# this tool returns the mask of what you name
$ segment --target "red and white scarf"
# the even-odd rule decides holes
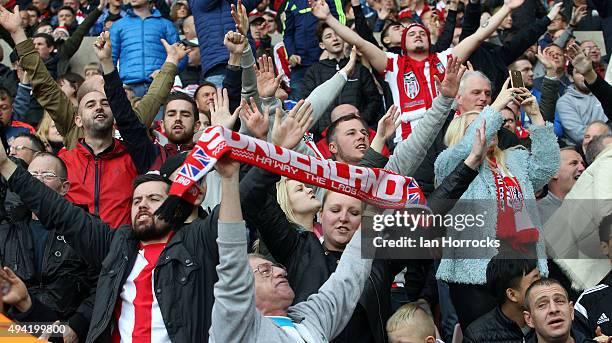
[[[178,176],[171,186],[170,195],[177,196],[193,204],[198,195],[198,188],[193,186],[212,170],[217,160],[227,154],[230,158],[309,184],[352,196],[381,208],[403,208],[408,204],[425,204],[425,197],[414,179],[396,174],[383,169],[360,167],[301,154],[246,135],[242,135],[238,133],[219,126],[207,127],[197,144],[187,158],[185,162],[178,170]]]
[[[440,80],[443,80],[446,72],[445,66],[436,53],[430,53],[426,59],[419,61],[411,58],[406,54],[397,58],[397,90],[399,94],[399,104],[402,114],[401,119],[401,140],[406,139],[412,132],[411,121],[422,117],[427,109],[431,108],[433,100],[438,92],[436,88],[434,75]],[[406,28],[402,35],[401,46],[405,52],[406,38],[409,30],[413,27],[420,27],[426,31],[428,36],[429,44],[431,44],[429,37],[429,32],[425,26],[416,23],[413,23]],[[388,59],[387,71],[394,70],[393,59]],[[425,75],[425,69],[428,69],[428,75]],[[396,142],[400,141],[399,137],[396,137]]]
[[[498,207],[497,222],[497,234],[498,238],[505,240],[517,251],[526,252],[525,245],[536,243],[539,238],[539,231],[532,222],[527,211],[521,187],[516,177],[510,174],[506,175],[501,167],[497,165],[495,159],[489,162],[495,183]]]

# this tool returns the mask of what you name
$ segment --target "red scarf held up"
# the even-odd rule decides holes
[[[192,204],[199,195],[198,187],[192,187],[198,182],[211,170],[218,159],[227,154],[231,158],[289,178],[351,196],[379,207],[388,208],[403,208],[408,204],[425,204],[425,198],[414,179],[393,173],[384,169],[360,167],[301,154],[246,135],[242,135],[238,133],[219,126],[207,127],[197,144],[187,158],[185,162],[178,170],[178,176],[171,186],[170,195],[178,196]]]
[[[443,64],[435,53],[429,53],[426,59],[419,61],[412,59],[406,54],[398,59],[398,66],[399,70],[397,78],[397,84],[404,87],[399,87],[400,103],[401,113],[408,113],[418,111],[424,111],[428,109],[432,106],[433,99],[438,93],[436,88],[434,75],[440,80],[444,80],[446,70]],[[419,27],[425,30],[429,44],[431,47],[430,33],[426,27],[417,23],[413,23],[406,28],[402,34],[401,46],[405,53],[406,53],[406,41],[408,31],[414,27]],[[401,120],[401,126],[402,140],[406,139],[412,132],[412,128],[409,120]],[[425,66],[429,64],[429,83],[425,74]]]

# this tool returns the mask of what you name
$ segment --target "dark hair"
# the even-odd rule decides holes
[[[605,149],[604,140],[608,138],[612,137],[612,134],[608,133],[606,134],[600,135],[593,138],[588,144],[586,148],[585,155],[587,164],[590,165],[594,162],[598,155]]]
[[[533,288],[543,286],[550,286],[557,285],[561,287],[564,291],[566,296],[569,301],[569,297],[567,291],[560,282],[555,279],[551,278],[544,277],[540,279],[533,282],[527,289],[525,295],[525,304],[524,304],[527,311],[530,311],[529,296]]]
[[[207,86],[210,87],[211,87],[216,90],[217,88],[215,84],[211,82],[207,81],[204,81],[199,84],[194,93],[194,99],[197,98],[197,95],[202,88]]]
[[[134,190],[139,186],[145,183],[150,182],[162,182],[166,184],[167,184],[169,188],[172,183],[169,179],[158,174],[145,174],[137,176],[132,182],[133,186],[133,190]]]
[[[331,27],[326,23],[324,22],[319,22],[317,25],[316,30],[316,34],[319,42],[322,42],[323,33],[325,30],[326,29]]]
[[[105,18],[104,23],[111,21],[112,22],[116,21],[122,18],[123,17],[119,14],[117,14],[109,13],[107,17]]]
[[[69,10],[72,14],[74,16],[76,15],[75,11],[72,7],[68,6],[64,6],[60,7],[57,11],[58,14],[60,12],[58,11],[65,10]]]
[[[605,217],[602,220],[599,225],[599,233],[600,241],[608,243],[610,239],[610,236],[612,228],[612,214],[610,214]]]
[[[192,106],[193,115],[195,120],[198,120],[198,115],[199,111],[198,110],[197,105],[193,98],[192,98],[186,94],[181,92],[173,92],[175,93],[170,93],[163,107],[167,109],[167,105],[172,101],[181,100],[189,102]],[[164,112],[164,118],[165,116],[165,110]]]
[[[400,22],[391,20],[386,20],[385,23],[383,30],[381,31],[380,40],[380,41],[385,48],[387,49],[389,48],[388,44],[384,42],[384,38],[388,35],[389,28],[393,26],[400,26],[402,25]]]
[[[18,134],[13,138],[26,137],[31,143],[33,145],[32,148],[38,152],[42,152],[46,151],[45,145],[44,143],[37,135],[25,132],[23,132]]]
[[[364,119],[359,116],[355,114],[351,114],[351,115],[342,116],[330,124],[327,130],[327,134],[326,139],[328,144],[332,142],[334,140],[337,127],[340,123],[345,122],[352,120],[359,120],[367,131],[368,127],[368,126]]]
[[[509,288],[518,289],[522,278],[537,267],[537,260],[531,259],[511,259],[498,256],[490,261],[487,266],[486,273],[486,285],[488,290],[495,298],[498,304],[501,305],[506,302],[506,290]]]
[[[26,11],[32,11],[36,12],[37,17],[41,16],[40,15],[40,11],[35,6],[31,5],[30,5],[25,8]]]
[[[64,74],[59,76],[57,80],[59,85],[59,81],[63,80],[69,83],[75,90],[75,94],[83,83],[85,81],[84,78],[77,74],[69,72],[69,73]]]
[[[42,38],[44,39],[47,46],[48,47],[55,47],[55,42],[53,36],[50,35],[46,33],[37,33],[32,36],[32,39],[38,38]],[[41,26],[43,25],[39,25],[39,27]]]
[[[48,157],[53,159],[57,161],[59,165],[58,176],[62,178],[63,179],[67,179],[67,167],[65,163],[62,159],[55,155],[46,151],[42,151],[38,153],[37,153],[35,157],[37,158],[40,157]]]
[[[13,102],[13,98],[11,94],[8,90],[8,89],[2,86],[0,86],[0,100],[4,100],[8,99],[8,102],[12,104]]]

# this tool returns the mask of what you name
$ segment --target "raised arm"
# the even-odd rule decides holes
[[[19,6],[15,6],[15,10],[11,12],[0,6],[0,23],[10,34],[16,45],[16,50],[20,60],[20,66],[31,76],[34,95],[36,99],[40,104],[49,114],[56,124],[58,131],[64,138],[64,142],[65,146],[71,148],[76,142],[76,136],[69,134],[74,131],[76,127],[74,120],[76,112],[72,104],[49,73],[38,53],[37,53],[31,40],[27,38],[21,24],[21,20],[19,14]]]
[[[506,0],[503,6],[473,34],[467,37],[454,47],[452,51],[453,56],[461,58],[465,60],[469,58],[473,51],[477,49],[480,45],[483,42],[496,30],[506,16],[515,8],[521,5],[525,0]]]
[[[98,270],[108,251],[112,237],[116,231],[112,229],[98,218],[89,214],[84,210],[72,204],[55,192],[36,179],[27,171],[19,167],[7,157],[4,147],[0,142],[0,173],[8,182],[9,189],[19,195],[21,200],[31,211],[35,213],[44,227],[55,229],[58,234],[63,234],[67,242],[87,263]]]
[[[214,296],[215,300],[212,311],[210,334],[211,342],[255,342],[261,316],[256,310],[253,272],[248,263],[246,230],[241,211],[238,178],[239,163],[225,157],[216,162],[215,167],[221,177],[222,187],[222,199],[220,204],[217,242],[219,251],[219,264],[217,268],[218,280],[214,286]]]
[[[387,57],[385,53],[375,45],[361,37],[355,32],[348,27],[339,22],[335,17],[331,15],[329,7],[325,0],[313,0],[311,2],[312,14],[320,20],[325,22],[327,24],[346,42],[356,47],[369,60],[372,65],[379,73],[383,73],[385,71],[387,64]]]
[[[139,174],[146,173],[159,154],[159,147],[152,142],[148,135],[148,129],[138,118],[129,101],[123,89],[119,75],[112,62],[110,41],[108,32],[102,32],[96,41],[93,48],[101,63],[104,73],[104,89],[117,126],[128,151],[138,170]]]
[[[58,47],[58,53],[60,54],[60,58],[68,60],[78,51],[85,36],[96,22],[102,13],[102,10],[106,4],[107,0],[101,0],[99,6],[90,12],[82,23],[78,25],[77,29],[74,32],[63,44]]]
[[[458,90],[461,78],[466,69],[462,64],[462,60],[451,56],[448,62],[446,75],[444,79],[437,88],[441,92],[434,100],[431,108],[429,108],[423,118],[420,120],[416,129],[407,139],[399,143],[385,168],[396,172],[402,175],[410,176],[420,165],[428,150],[433,143],[440,130],[444,124]]]
[[[600,102],[608,119],[612,121],[612,85],[611,85],[599,77],[593,68],[592,62],[587,58],[582,50],[578,45],[574,43],[568,47],[568,54],[572,59],[572,64],[577,71],[584,76],[586,85]]]
[[[445,10],[447,10],[443,30],[437,41],[432,48],[432,51],[437,52],[441,52],[447,49],[451,46],[453,39],[454,34],[454,30],[456,26],[457,16],[457,12],[458,0],[452,0]]]
[[[540,102],[541,113],[544,120],[553,123],[555,118],[556,105],[559,95],[560,82],[556,75],[556,68],[550,58],[541,52],[541,47],[538,46],[537,58],[545,68],[546,72],[542,85],[541,91]]]
[[[321,287],[317,293],[311,296],[305,301],[290,308],[289,315],[294,314],[305,319],[304,324],[330,341],[342,331],[352,316],[353,312],[362,293],[371,270],[372,259],[366,259],[361,257],[361,229],[355,233],[343,254],[335,271]]]

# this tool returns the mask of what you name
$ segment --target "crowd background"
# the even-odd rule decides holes
[[[197,341],[252,342],[612,342],[612,177],[612,1],[606,0],[284,0],[189,0],[3,0],[0,9],[0,36],[5,42],[0,65],[0,198],[0,279],[4,321],[59,323],[65,333],[51,342],[193,342]],[[442,214],[487,213],[482,231],[445,229],[445,236],[459,240],[499,239],[502,247],[483,250],[485,257],[473,258],[462,248],[446,248],[423,260],[368,260],[359,255],[362,220],[374,211],[357,199],[223,158],[197,187],[198,197],[179,222],[161,220],[157,213],[206,127],[220,126],[309,156],[367,168],[381,168],[415,178],[432,212]]]

